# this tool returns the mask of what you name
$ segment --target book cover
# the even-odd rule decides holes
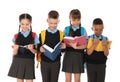
[[[84,34],[83,36],[75,37],[68,37],[70,36],[64,37],[63,41],[65,41],[63,42],[67,44],[67,46],[70,46],[66,43],[72,42],[73,43],[77,42],[77,46],[83,45],[86,44],[86,36]]]
[[[43,47],[45,50],[44,55],[50,59],[53,60],[55,60],[58,55],[60,55],[61,51],[60,46],[61,46],[61,42],[59,42],[54,48],[54,49],[45,44],[44,43]]]
[[[102,41],[100,41],[96,47],[95,50],[98,51],[103,51]],[[91,37],[88,41],[87,48],[90,48],[91,47],[93,43],[92,42],[93,39]],[[108,49],[110,49],[112,41],[108,41],[108,47],[107,45]]]

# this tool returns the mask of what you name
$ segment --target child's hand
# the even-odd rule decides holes
[[[77,48],[77,42],[71,43],[73,42],[69,42],[68,45],[69,45],[75,49]]]
[[[103,47],[106,47],[108,45],[108,41],[107,40],[103,40],[102,43]]]
[[[17,55],[18,51],[19,45],[14,44],[13,46],[12,44],[13,51],[13,55]]]
[[[99,39],[95,38],[93,40],[93,44],[96,45],[99,43]]]
[[[33,44],[29,44],[28,46],[27,44],[27,48],[30,50],[31,50],[35,47],[34,46]]]
[[[60,48],[63,49],[67,48],[66,47],[66,44],[64,43],[62,43]]]
[[[44,48],[42,47],[40,47],[40,52],[43,52],[41,53],[45,52]]]

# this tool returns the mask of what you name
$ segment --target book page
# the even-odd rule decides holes
[[[58,44],[54,47],[54,51],[58,46],[60,49],[61,42],[57,43]]]
[[[47,45],[45,43],[43,46],[44,48],[52,53],[54,50],[55,49],[53,49]]]
[[[55,47],[54,48],[54,49],[45,44],[42,46],[47,50],[51,52],[51,53],[54,52],[57,47],[60,47],[61,42],[57,43]]]
[[[81,36],[72,38],[74,37],[64,37],[63,41],[65,42],[63,43],[67,43],[66,44],[70,42],[74,43],[77,42],[77,46],[83,45],[86,44],[86,36],[85,35]],[[67,44],[67,46],[68,46],[68,45]]]

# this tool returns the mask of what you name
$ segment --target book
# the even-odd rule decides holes
[[[69,37],[71,36],[64,37],[63,41],[65,41],[63,42],[67,44],[67,46],[70,46],[66,43],[72,42],[73,43],[77,42],[77,46],[83,45],[86,44],[86,36],[84,34],[83,36],[75,37]]]
[[[44,51],[45,49],[44,55],[51,60],[55,60],[58,55],[60,55],[61,51],[60,46],[61,46],[61,42],[59,42],[59,44],[58,42],[54,48],[52,48],[45,44],[43,45]]]
[[[103,51],[102,41],[100,41],[96,47],[95,50],[98,51]],[[87,49],[88,48],[90,48],[91,47],[93,43],[92,42],[93,39],[91,37],[88,41]],[[113,41],[108,41],[108,43],[107,48],[110,49],[112,42]]]

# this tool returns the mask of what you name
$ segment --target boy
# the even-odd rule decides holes
[[[42,43],[38,46],[40,46],[39,51],[43,53],[41,56],[41,68],[42,78],[43,82],[58,82],[58,79],[60,67],[60,59],[61,53],[59,53],[59,54],[56,58],[55,60],[52,60],[45,56],[44,53],[45,51],[42,45],[43,45]],[[57,28],[59,21],[59,15],[57,11],[53,10],[49,12],[48,15],[47,24],[48,22],[48,28],[44,31],[46,31],[44,44],[48,45],[49,47],[54,48],[58,42],[60,42],[62,39],[60,37],[64,38],[63,37],[63,32],[62,32],[59,30]],[[39,40],[42,42],[41,34],[40,32]]]
[[[88,37],[88,45],[89,45],[89,41],[91,37],[92,39],[92,45],[90,46],[87,46],[87,58],[86,56],[87,64],[87,68],[88,82],[104,82],[105,80],[105,75],[106,63],[107,57],[109,53],[108,45],[108,41],[107,37],[103,36],[102,33],[104,28],[103,21],[99,18],[97,18],[93,20],[93,25],[92,29],[94,32],[94,34]],[[96,48],[101,40],[102,44],[102,49],[104,50],[100,51],[96,50]]]

